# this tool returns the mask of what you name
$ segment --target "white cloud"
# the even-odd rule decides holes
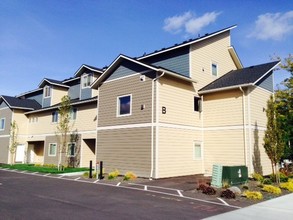
[[[177,33],[181,32],[182,29],[187,21],[193,17],[192,13],[190,12],[185,12],[183,15],[170,17],[165,19],[164,23],[165,23],[164,27],[163,28],[165,31],[173,33]]]
[[[288,35],[293,32],[293,11],[289,11],[285,13],[268,13],[260,15],[259,15],[257,20],[256,20],[254,29],[251,34],[248,35],[248,37],[254,37],[261,40],[270,40],[268,39],[277,40],[282,40],[287,35]]]
[[[220,13],[221,12],[209,12],[200,17],[196,17],[193,13],[189,12],[185,12],[184,14],[177,16],[170,17],[165,19],[164,24],[165,24],[163,28],[165,31],[176,34],[182,32],[183,29],[186,34],[198,34],[201,29],[216,21],[216,19]]]
[[[207,26],[212,23],[215,22],[217,17],[220,13],[218,12],[208,12],[210,13],[206,13],[202,16],[197,18],[193,18],[191,19],[185,24],[186,32],[190,34],[195,34],[199,33],[199,32],[203,27]]]

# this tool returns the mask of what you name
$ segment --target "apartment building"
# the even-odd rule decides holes
[[[247,165],[250,174],[255,171],[265,174],[270,174],[270,163],[263,147],[263,138],[266,127],[266,103],[273,90],[273,70],[280,62],[272,62],[244,68],[231,42],[230,33],[235,25],[222,30],[135,58],[120,54],[108,68],[103,70],[86,65],[81,66],[72,79],[61,81],[44,79],[37,90],[14,97],[9,97],[23,107],[18,108],[7,101],[6,95],[0,97],[0,120],[5,119],[5,128],[0,131],[0,162],[9,162],[9,123],[14,120],[21,122],[19,129],[19,151],[24,152],[23,161],[34,163],[57,163],[58,139],[56,133],[57,112],[62,96],[69,94],[73,109],[73,129],[78,135],[77,141],[68,143],[68,156],[74,157],[80,166],[87,166],[89,161],[103,161],[107,173],[117,168],[121,173],[132,171],[142,177],[161,178],[194,174],[211,174],[213,164],[232,165]],[[79,154],[75,154],[76,146],[80,146]]]

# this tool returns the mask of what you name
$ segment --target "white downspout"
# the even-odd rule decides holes
[[[154,160],[154,87],[154,83],[156,83],[156,124],[155,122],[156,128],[156,147],[157,149],[158,132],[158,112],[157,114],[158,106],[158,95],[157,88],[158,90],[157,84],[157,80],[162,77],[165,73],[166,72],[161,72],[163,73],[159,76],[155,76],[157,77],[152,80],[152,105],[151,122],[151,168],[149,180],[153,178]],[[156,169],[157,167],[157,159],[159,159],[156,157]],[[156,155],[157,157],[157,150],[156,151]],[[157,173],[156,174],[157,176]]]
[[[248,122],[249,138],[249,164],[248,171],[249,173],[253,173],[252,167],[253,169],[252,158],[252,133],[251,116],[251,108],[250,95],[250,91],[249,87],[247,92],[248,102]]]
[[[205,175],[205,166],[204,159],[205,161],[204,146],[204,120],[203,107],[204,109],[203,104],[204,98],[202,94],[201,99],[201,110],[200,114],[201,118],[201,137],[202,135],[201,139],[202,143],[201,141],[202,149],[202,171]]]
[[[248,164],[247,157],[247,138],[246,123],[246,115],[245,104],[246,106],[245,99],[245,93],[243,89],[241,88],[243,87],[239,87],[239,88],[243,95],[242,96],[243,105],[242,103],[243,117],[243,123],[244,139],[244,150],[245,166],[249,165]]]

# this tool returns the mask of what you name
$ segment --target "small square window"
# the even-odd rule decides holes
[[[0,121],[0,130],[4,130],[5,128],[5,118],[1,118]]]
[[[55,110],[52,114],[52,122],[57,123],[58,121],[58,112],[56,111]]]
[[[213,62],[211,67],[212,69],[212,74],[213,76],[217,76],[218,74],[218,68],[217,64],[214,63]]]
[[[128,96],[121,96],[117,98],[117,115],[120,116],[124,116],[131,115],[131,95],[126,95]]]
[[[76,144],[74,143],[70,143],[68,144],[68,148],[67,155],[70,157],[74,157],[76,154]]]
[[[194,153],[193,151],[194,155],[194,159],[202,159],[202,148],[200,143],[194,143]]]
[[[55,143],[51,143],[53,144],[49,144],[48,156],[56,156],[57,148],[57,144]]]
[[[49,86],[45,86],[44,89],[44,97],[46,98],[51,96],[51,87]]]

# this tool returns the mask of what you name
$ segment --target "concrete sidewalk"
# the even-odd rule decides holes
[[[262,220],[260,219],[269,220],[271,219],[274,220],[278,219],[283,220],[289,220],[293,219],[293,193],[283,196],[270,200],[253,205],[237,210],[218,215],[211,217],[205,219],[212,220],[233,220],[231,219],[236,220],[234,219],[241,220],[253,219]]]

